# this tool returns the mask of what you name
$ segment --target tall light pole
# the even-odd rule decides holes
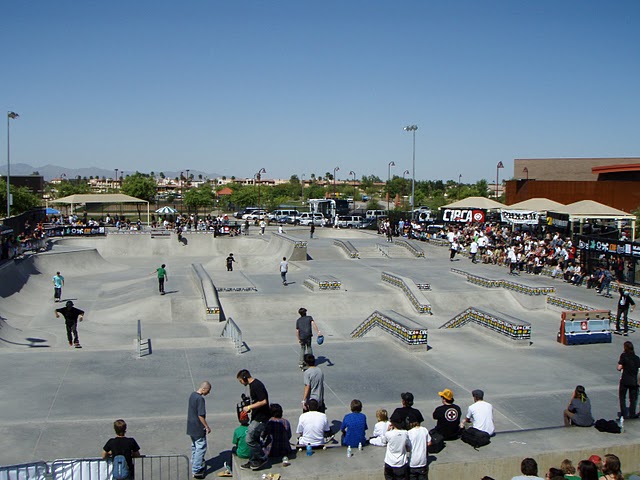
[[[335,167],[333,171],[333,187],[334,199],[336,196],[336,172],[340,170],[340,168],[339,167]]]
[[[415,207],[415,133],[418,128],[418,125],[410,125],[405,127],[404,126],[404,130],[412,133],[413,139],[413,144],[412,167],[412,186],[411,207],[412,211],[411,215],[411,219],[413,220]]]
[[[389,212],[390,190],[390,185],[391,187],[390,180],[390,168],[395,165],[394,161],[390,161],[388,164],[388,173],[387,192],[387,215]]]
[[[115,177],[114,188],[117,189],[118,175],[119,168],[115,168]]]
[[[496,201],[498,200],[498,196],[499,176],[499,169],[504,168],[502,161],[499,161],[496,168],[496,188],[495,197]]]
[[[258,208],[260,208],[261,207],[260,202],[260,192],[261,178],[261,174],[266,173],[266,172],[265,168],[261,168],[256,174],[256,179],[258,183]]]
[[[304,204],[304,179],[305,175],[303,172],[301,175],[301,192],[302,204]]]
[[[404,196],[405,190],[405,176],[411,172],[409,170],[405,170],[403,173],[402,193],[403,197],[403,209],[407,210],[406,209],[405,194]]]
[[[355,171],[351,170],[349,173],[349,175],[353,175],[353,183],[354,193],[353,198],[354,208],[355,206],[356,188],[355,181],[356,183],[356,175]]]
[[[10,111],[7,114],[7,177],[6,181],[7,185],[7,191],[6,195],[7,203],[7,213],[6,215],[8,219],[10,216],[11,197],[10,190],[10,120],[18,118],[19,116],[17,113]]]
[[[461,186],[461,182],[462,174],[459,174],[458,188],[459,187]]]
[[[186,179],[187,181],[187,188],[189,187],[189,183],[190,179],[189,175],[190,169],[186,169],[187,175]]]

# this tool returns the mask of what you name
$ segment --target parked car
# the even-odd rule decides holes
[[[267,215],[270,221],[274,221],[280,223],[294,223],[293,221],[289,222],[288,219],[290,218],[295,220],[296,218],[300,216],[300,212],[294,209],[284,209],[280,210],[275,210]]]
[[[384,216],[386,216],[386,211],[382,210],[367,210],[366,213],[366,218],[376,218]]]
[[[364,218],[361,216],[339,216],[337,221],[338,227],[343,228],[362,228],[364,223]]]
[[[317,226],[323,226],[326,224],[326,220],[322,213],[313,213],[305,212],[300,214],[297,221],[298,225],[309,225],[312,223]]]
[[[250,213],[245,213],[247,214],[242,215],[242,219],[251,221],[265,217],[268,213],[264,210],[255,210]]]
[[[242,216],[250,213],[256,210],[260,210],[260,208],[256,207],[245,207],[245,208],[234,213],[233,217],[240,219],[244,217]]]

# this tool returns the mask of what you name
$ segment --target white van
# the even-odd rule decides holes
[[[362,228],[363,226],[364,220],[362,216],[339,216],[337,224],[341,228]]]
[[[283,223],[287,222],[288,217],[294,219],[300,216],[300,212],[294,209],[284,209],[280,210],[275,210],[268,215],[269,220],[278,222]]]
[[[376,218],[384,216],[386,216],[386,212],[383,210],[367,210],[366,213],[366,218]]]
[[[326,220],[321,213],[317,213],[303,212],[298,219],[298,223],[301,225],[309,225],[312,223],[317,226],[323,226],[326,224]]]

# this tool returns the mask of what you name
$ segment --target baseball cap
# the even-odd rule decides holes
[[[593,462],[595,464],[602,462],[602,460],[600,456],[596,455],[592,455],[589,457],[589,461]]]
[[[448,401],[452,401],[454,398],[453,392],[449,389],[447,388],[440,392],[438,392],[438,395]]]

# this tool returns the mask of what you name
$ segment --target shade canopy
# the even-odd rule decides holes
[[[70,205],[93,203],[107,203],[111,204],[128,203],[148,203],[147,201],[124,194],[76,194],[50,201],[49,203],[58,203]]]
[[[543,212],[550,211],[556,211],[561,212],[565,207],[565,205],[555,201],[545,198],[532,198],[527,200],[511,205],[507,208],[514,210],[523,210]]]
[[[637,218],[633,215],[625,212],[592,200],[583,200],[568,205],[557,211],[569,214],[571,219],[587,218],[594,219],[606,219],[629,220]]]
[[[54,203],[70,205],[72,213],[73,212],[74,206],[80,204],[113,204],[136,203],[147,203],[147,225],[150,221],[149,202],[138,198],[123,194],[77,194],[50,201],[49,203]]]
[[[490,209],[499,209],[504,207],[504,205],[494,200],[484,197],[471,196],[463,199],[441,207],[442,208],[467,208]]]

